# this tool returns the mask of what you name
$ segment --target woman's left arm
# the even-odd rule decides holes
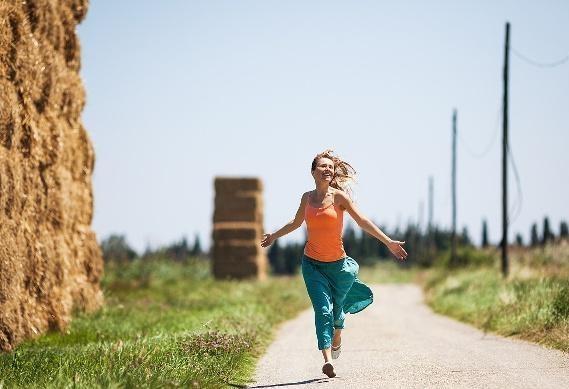
[[[392,240],[368,218],[364,215],[361,212],[346,194],[341,191],[336,191],[335,197],[335,201],[345,209],[359,226],[361,228],[366,232],[385,244],[395,257],[401,260],[405,259],[407,257],[407,253],[402,246],[405,242]]]

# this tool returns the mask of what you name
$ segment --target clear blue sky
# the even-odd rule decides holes
[[[138,251],[198,233],[205,245],[209,244],[213,209],[213,180],[216,175],[258,176],[264,181],[265,230],[274,231],[294,216],[302,192],[313,188],[309,164],[316,153],[331,146],[360,173],[354,196],[363,212],[389,229],[427,218],[428,176],[435,179],[434,219],[439,225],[450,226],[451,113],[458,108],[458,225],[467,226],[474,241],[479,242],[482,218],[487,218],[492,241],[501,237],[500,141],[504,26],[508,19],[512,25],[512,46],[519,52],[538,61],[551,62],[569,55],[569,2],[565,1],[363,1],[165,1],[125,1],[93,1],[79,32],[82,49],[82,74],[87,92],[87,105],[82,116],[95,147],[96,161],[94,176],[95,212],[93,226],[100,239],[111,233],[123,233]],[[548,215],[557,234],[560,220],[569,220],[569,62],[554,68],[537,68],[511,55],[510,141],[521,181],[522,209],[512,223],[510,239],[519,231],[527,239],[531,223]],[[514,177],[510,172],[510,205],[519,202]],[[300,229],[289,237],[298,241],[304,236]],[[490,146],[482,159],[472,156]]]

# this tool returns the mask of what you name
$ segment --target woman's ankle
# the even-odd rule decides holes
[[[330,364],[332,359],[331,354],[331,348],[327,348],[322,350],[321,349],[324,360],[325,363],[330,362]]]
[[[332,347],[335,348],[336,348],[341,345],[341,333],[335,333],[332,342]]]

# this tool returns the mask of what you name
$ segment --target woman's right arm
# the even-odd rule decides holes
[[[271,234],[264,234],[261,243],[261,247],[267,247],[273,243],[277,239],[295,230],[301,226],[304,220],[304,210],[306,206],[306,202],[308,201],[308,191],[302,195],[300,204],[295,216],[294,219],[275,232]]]

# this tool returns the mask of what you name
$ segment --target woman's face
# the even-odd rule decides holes
[[[327,181],[329,184],[332,180],[334,175],[334,164],[332,160],[328,158],[318,158],[315,169],[311,172],[316,182]]]

